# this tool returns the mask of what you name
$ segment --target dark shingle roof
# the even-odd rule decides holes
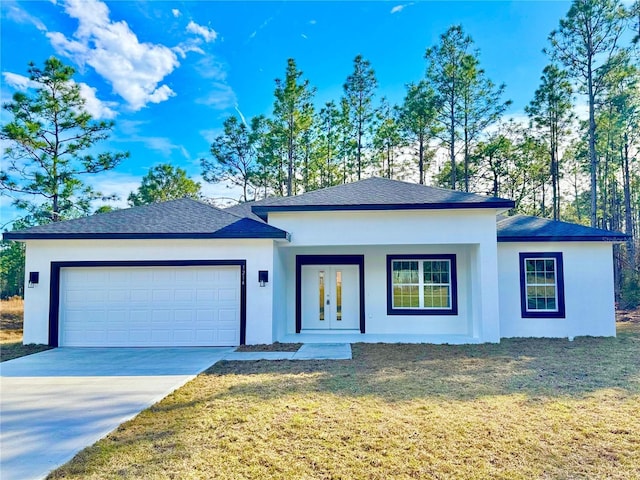
[[[587,227],[582,225],[523,215],[517,215],[498,219],[497,224],[497,242],[516,242],[525,241],[529,242],[568,241],[625,241],[629,238],[626,234],[602,229]]]
[[[513,208],[514,201],[491,197],[381,178],[374,177],[368,179],[314,191],[295,196],[266,199],[252,205],[252,211],[261,218],[266,219],[269,212],[286,211],[369,210],[435,209],[484,208]]]
[[[233,214],[195,200],[186,198],[115,211],[67,221],[53,223],[18,231],[5,233],[3,238],[11,240],[42,239],[109,239],[124,238],[128,239],[139,238],[287,238],[287,233],[268,224]]]
[[[239,204],[224,208],[224,211],[243,217],[249,218],[260,222],[265,224],[264,220],[253,213],[252,208],[254,205],[258,205],[261,201],[250,201],[252,202],[239,203]]]

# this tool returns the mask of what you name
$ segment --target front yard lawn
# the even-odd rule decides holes
[[[71,462],[54,472],[50,478],[98,479],[196,479],[329,478],[354,479],[421,478],[452,479],[640,479],[640,324],[633,322],[620,323],[617,339],[579,338],[572,342],[564,340],[505,340],[499,345],[456,346],[355,344],[353,361],[284,361],[222,362],[78,455]]]

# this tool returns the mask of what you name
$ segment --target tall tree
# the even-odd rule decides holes
[[[196,199],[201,197],[200,184],[194,181],[187,176],[187,172],[183,169],[178,167],[174,167],[170,164],[160,164],[151,168],[143,178],[140,186],[136,192],[131,192],[128,198],[128,203],[132,206],[137,206],[183,198],[187,197]]]
[[[403,143],[398,120],[398,108],[393,106],[383,97],[377,113],[377,126],[374,133],[373,140],[373,144],[374,150],[378,159],[377,169],[384,178],[393,178],[397,172],[396,158],[399,150]]]
[[[212,159],[201,159],[200,163],[204,180],[211,183],[223,182],[225,181],[242,188],[242,196],[240,200],[244,202],[252,200],[255,195],[254,188],[258,168],[257,161],[258,152],[265,128],[265,118],[260,116],[252,118],[250,127],[235,116],[230,116],[223,122],[223,133],[215,138],[210,148]]]
[[[553,220],[560,220],[560,192],[559,188],[560,172],[560,148],[563,138],[568,135],[570,125],[574,118],[572,111],[572,87],[566,71],[559,69],[554,63],[544,67],[540,86],[536,91],[532,100],[525,110],[534,125],[540,130],[542,137],[547,145],[550,158],[550,171],[552,184]]]
[[[424,184],[426,167],[424,159],[430,155],[425,155],[428,144],[431,139],[437,132],[436,120],[438,112],[438,105],[435,92],[429,83],[423,80],[415,84],[411,84],[407,85],[407,93],[400,109],[399,120],[400,127],[406,142],[417,146],[417,159],[419,184]]]
[[[597,120],[597,125],[606,132],[605,153],[614,163],[610,177],[609,189],[614,193],[615,186],[620,179],[622,183],[623,199],[622,206],[624,211],[623,218],[625,232],[633,237],[627,243],[627,257],[626,261],[632,270],[636,268],[636,253],[634,233],[635,218],[632,197],[633,155],[638,153],[640,149],[640,70],[634,62],[628,52],[622,52],[617,67],[608,73],[606,92],[604,96],[602,112]],[[603,206],[608,212],[610,217],[615,217],[615,209],[621,205],[614,203],[614,199],[611,195],[608,203],[603,197]],[[622,225],[615,225],[617,229]],[[605,206],[605,202],[610,204]]]
[[[298,70],[294,59],[290,58],[287,62],[286,74],[284,80],[276,79],[275,99],[273,111],[274,117],[273,121],[278,128],[277,132],[282,140],[287,162],[287,196],[294,195],[293,186],[296,167],[296,163],[299,159],[301,138],[304,132],[311,128],[313,113],[312,99],[316,90],[310,86],[309,81],[301,79],[303,72]]]
[[[14,296],[23,296],[24,292],[25,266],[25,244],[21,242],[2,240],[0,243],[0,298],[4,299]],[[14,224],[14,228],[19,229],[28,225]]]
[[[613,68],[618,46],[618,42],[624,26],[624,10],[618,0],[574,0],[565,18],[561,19],[559,28],[550,34],[551,56],[564,64],[572,79],[579,83],[580,91],[586,95],[589,109],[588,136],[591,202],[591,226],[597,226],[597,170],[598,160],[596,148],[596,105],[603,88],[607,73]]]
[[[364,59],[362,55],[357,55],[354,60],[353,64],[354,68],[352,74],[348,76],[346,82],[343,87],[344,93],[344,98],[348,107],[349,117],[349,121],[353,134],[353,138],[355,142],[355,161],[356,165],[357,179],[360,180],[365,163],[363,159],[363,154],[365,135],[371,131],[375,115],[375,107],[373,103],[373,99],[377,85],[375,73],[368,60]]]
[[[465,64],[461,87],[461,125],[464,153],[464,191],[469,192],[470,171],[469,170],[471,153],[475,144],[488,127],[497,122],[511,104],[510,100],[505,101],[501,99],[506,88],[505,84],[497,85],[487,78],[484,70],[479,68],[479,60],[477,54],[466,56],[463,60]]]
[[[470,36],[466,35],[460,25],[456,25],[449,28],[445,33],[440,36],[440,43],[436,46],[427,49],[425,55],[427,62],[427,79],[434,87],[440,108],[438,120],[442,127],[442,141],[448,147],[450,165],[448,170],[450,174],[450,187],[455,190],[457,183],[457,142],[460,138],[460,107],[464,83],[469,83],[469,76],[473,73],[468,70],[474,65],[472,51],[473,42]]]
[[[333,100],[326,103],[317,115],[316,124],[318,131],[316,149],[316,153],[319,179],[318,186],[320,188],[334,185],[339,183],[340,178],[338,161],[340,156],[340,141],[341,119],[340,111]]]
[[[31,63],[28,70],[30,80],[35,85],[33,94],[18,92],[13,95],[12,101],[2,106],[14,117],[2,127],[0,138],[7,143],[5,164],[0,174],[0,190],[18,196],[14,203],[19,208],[27,211],[30,222],[36,224],[54,222],[91,213],[91,201],[102,196],[82,181],[85,176],[113,169],[129,154],[105,152],[92,155],[97,143],[108,138],[113,127],[113,122],[95,121],[85,108],[85,101],[80,93],[80,87],[73,81],[74,69],[52,56],[46,61],[42,70]]]

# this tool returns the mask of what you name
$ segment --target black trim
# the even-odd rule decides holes
[[[366,331],[365,316],[365,290],[364,259],[364,255],[296,255],[296,303],[295,307],[296,323],[296,333],[300,333],[302,328],[302,310],[301,306],[302,288],[302,265],[356,265],[359,267],[360,323],[360,331],[363,335]]]
[[[221,266],[228,265],[241,267],[241,282],[240,329],[240,345],[244,345],[246,341],[246,260],[152,260],[146,261],[73,261],[51,262],[49,324],[49,347],[59,347],[59,313],[60,291],[60,268],[79,267],[152,267],[156,266],[160,267],[201,266]]]
[[[519,253],[520,282],[521,310],[522,318],[565,318],[564,278],[563,271],[563,256],[561,252],[527,252],[523,253]],[[557,300],[558,312],[547,312],[527,311],[526,276],[525,259],[536,258],[547,259],[552,258],[556,260],[556,278],[557,292],[558,296]]]
[[[356,211],[379,210],[429,210],[452,209],[504,208],[513,208],[515,204],[510,200],[497,200],[489,199],[488,201],[478,202],[450,202],[434,203],[366,204],[349,204],[327,205],[275,205],[267,206],[257,205],[251,207],[252,212],[264,220],[266,220],[269,212],[324,211]]]
[[[389,254],[387,258],[386,266],[387,270],[387,315],[418,315],[422,316],[441,315],[458,315],[457,275],[457,263],[455,254],[399,254],[395,255]],[[409,260],[413,259],[418,260],[426,259],[433,260],[449,260],[451,264],[451,308],[447,309],[417,309],[393,308],[393,291],[392,262],[395,260],[405,260]]]
[[[220,234],[216,232],[212,233],[106,233],[102,232],[98,233],[49,233],[7,232],[3,234],[3,239],[8,240],[46,240],[97,239],[282,239],[288,239],[288,233],[284,231],[269,233],[260,233],[244,234],[240,232],[236,233],[226,233]]]
[[[631,236],[625,235],[597,236],[590,236],[580,235],[572,236],[568,235],[560,236],[533,236],[535,235],[527,236],[497,236],[497,242],[552,242],[556,241],[561,242],[569,242],[573,241],[580,242],[623,242],[628,240]]]

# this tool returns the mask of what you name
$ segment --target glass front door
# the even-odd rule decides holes
[[[302,329],[359,329],[359,267],[355,265],[304,265],[302,269]]]

